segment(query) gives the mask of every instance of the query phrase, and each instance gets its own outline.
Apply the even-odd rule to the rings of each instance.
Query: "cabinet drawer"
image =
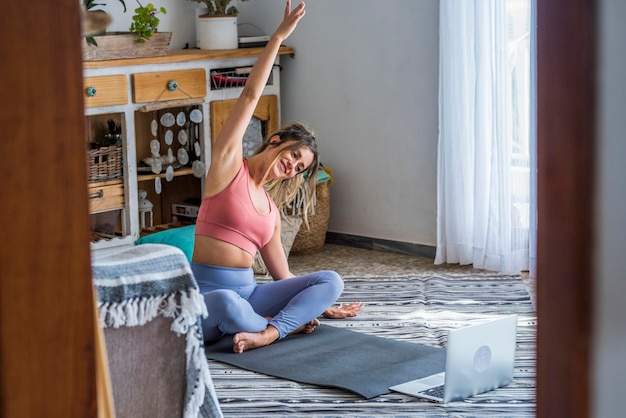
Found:
[[[136,103],[153,102],[204,97],[206,94],[206,78],[204,69],[192,69],[175,71],[132,74],[133,100]]]
[[[124,193],[123,184],[120,182],[116,184],[107,184],[99,185],[94,183],[90,184],[88,189],[89,197],[89,210],[91,214],[108,210],[124,208]]]
[[[128,103],[127,79],[125,75],[117,75],[113,76],[84,77],[84,100],[86,108],[104,106],[119,105]]]

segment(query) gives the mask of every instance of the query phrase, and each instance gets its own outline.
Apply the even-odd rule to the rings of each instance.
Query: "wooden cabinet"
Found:
[[[131,245],[144,233],[181,224],[176,213],[172,213],[172,205],[199,205],[204,183],[204,175],[210,161],[212,139],[216,136],[245,84],[245,75],[263,49],[250,48],[224,51],[207,51],[195,50],[173,51],[162,57],[124,59],[120,60],[84,62],[84,94],[87,122],[87,142],[93,144],[109,141],[107,145],[121,147],[122,161],[122,174],[117,178],[89,182],[89,206],[92,219],[92,252],[99,255],[117,251]],[[282,47],[254,116],[262,125],[263,135],[277,129],[279,124],[280,95],[279,60],[282,55],[294,53],[290,47]],[[149,206],[151,211],[153,226],[142,229],[139,214]],[[145,191],[151,206],[139,201],[139,190]]]

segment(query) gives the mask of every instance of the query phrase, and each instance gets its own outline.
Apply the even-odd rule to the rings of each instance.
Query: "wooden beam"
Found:
[[[0,256],[0,417],[95,417],[97,413],[96,396],[94,329],[90,254],[84,112],[82,94],[82,70],[79,2],[73,0],[37,3],[36,12],[26,12],[20,2],[10,2],[3,5],[0,30],[4,40],[0,45],[0,95],[3,99],[0,111],[1,138],[0,153],[3,157],[0,166],[0,216],[2,220]]]
[[[538,312],[537,416],[541,418],[564,417],[585,418],[590,416],[591,398],[590,375],[592,332],[593,268],[594,240],[593,234],[596,131],[596,28],[597,2],[593,0],[538,0],[538,229],[538,264],[537,268]]]

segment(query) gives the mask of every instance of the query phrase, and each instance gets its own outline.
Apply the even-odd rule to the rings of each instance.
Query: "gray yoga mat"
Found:
[[[445,365],[445,349],[379,337],[322,324],[312,334],[299,334],[291,335],[268,346],[236,354],[232,350],[232,335],[227,335],[215,343],[206,345],[207,358],[249,370],[294,381],[322,386],[341,388],[358,394],[368,399],[387,393],[390,386],[444,371]]]

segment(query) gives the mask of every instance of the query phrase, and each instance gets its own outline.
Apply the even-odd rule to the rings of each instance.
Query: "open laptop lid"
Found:
[[[444,403],[465,398],[504,386],[510,383],[513,379],[517,326],[517,315],[512,315],[449,331],[447,346],[445,378]]]

